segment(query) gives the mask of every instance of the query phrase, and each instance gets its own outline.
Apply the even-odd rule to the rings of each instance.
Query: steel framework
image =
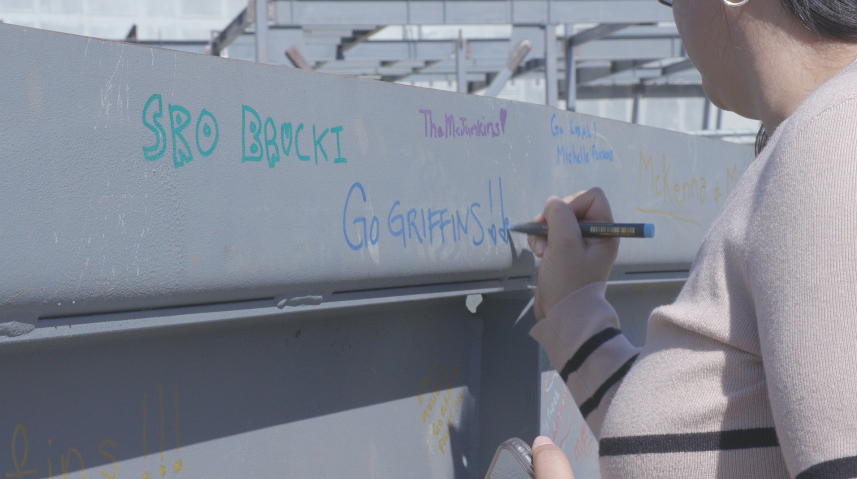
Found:
[[[643,97],[705,97],[698,71],[688,59],[672,19],[672,12],[652,0],[272,0],[258,4],[254,0],[220,31],[213,32],[210,41],[130,41],[180,50],[314,70],[321,72],[398,82],[456,81],[458,91],[496,94],[507,80],[518,78],[544,78],[547,84],[545,103],[556,107],[563,98],[567,109],[574,110],[578,99],[633,98],[635,112]],[[701,135],[709,130],[710,103],[706,103]],[[266,15],[266,22],[257,27],[256,17]]]

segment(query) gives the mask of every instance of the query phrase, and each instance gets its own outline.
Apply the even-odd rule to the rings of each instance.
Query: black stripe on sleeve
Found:
[[[584,419],[593,411],[598,407],[605,394],[607,393],[612,386],[621,381],[630,369],[633,363],[639,355],[634,355],[606,380],[595,392],[595,393],[580,406],[580,412]]]
[[[694,433],[635,436],[604,438],[599,442],[599,455],[604,456],[610,456],[661,453],[690,452],[745,449],[768,447],[779,447],[775,429],[771,428],[755,428],[751,429]],[[817,476],[806,476],[808,478]]]
[[[847,479],[857,477],[857,456],[852,456],[826,461],[815,465],[808,468],[796,476],[796,479]]]
[[[567,382],[569,375],[575,372],[596,349],[604,343],[621,333],[619,329],[611,327],[605,329],[588,339],[575,353],[564,366],[560,374],[564,382]]]

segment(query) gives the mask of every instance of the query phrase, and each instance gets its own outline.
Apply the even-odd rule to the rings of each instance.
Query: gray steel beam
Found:
[[[629,24],[623,24],[613,23],[611,24],[602,24],[572,36],[567,41],[570,47],[577,46],[609,36],[614,33],[630,26]]]
[[[456,81],[456,77],[455,73],[439,73],[420,71],[422,72],[411,74],[404,78],[396,81],[415,82],[448,82],[453,83]],[[469,72],[467,75],[467,81],[469,82],[477,83],[485,80],[486,76]]]
[[[369,39],[370,37],[384,28],[383,26],[369,29],[361,30],[362,29],[352,30],[349,37],[341,38],[341,41],[338,47],[337,56],[338,59],[344,59],[344,53],[359,44]]]
[[[275,48],[282,52],[267,59],[275,64],[316,65],[318,70],[338,74],[378,78],[388,81],[436,79],[455,79],[461,70],[466,82],[482,83],[493,78],[492,86],[499,90],[508,78],[501,73],[507,68],[509,39],[501,38],[468,39],[465,55],[456,55],[456,39],[409,40],[371,40],[372,36],[387,24],[464,24],[519,23],[513,31],[519,33],[541,28],[520,22],[561,19],[574,8],[583,11],[596,5],[609,22],[574,35],[564,42],[566,62],[564,66],[567,108],[574,109],[576,90],[567,85],[594,83],[611,77],[616,82],[639,81],[640,77],[650,82],[666,75],[675,75],[693,68],[689,62],[678,62],[658,70],[639,68],[659,58],[674,58],[682,56],[683,50],[675,28],[652,25],[650,21],[669,20],[658,15],[636,15],[624,23],[622,18],[646,3],[642,0],[616,0],[609,2],[596,2],[588,0],[552,0],[549,7],[547,0],[463,0],[452,2],[433,0],[390,0],[345,2],[334,0],[279,0],[271,2],[273,13],[264,9],[265,0],[260,0],[259,10],[274,14],[275,25],[269,33],[279,39],[279,31],[294,20],[301,19],[300,32],[302,41],[297,50],[306,62],[297,62],[285,53],[287,47],[297,43],[277,40]],[[558,88],[553,88],[559,67],[550,61],[560,55],[550,51],[549,31],[543,31],[546,55],[535,55],[531,51],[524,67],[517,64],[507,73],[509,77],[532,77],[543,69],[548,83],[545,102],[556,105],[551,96],[558,96]],[[257,16],[253,9],[245,9],[207,45],[211,53],[218,54],[241,35]],[[257,42],[254,34],[245,34],[245,41],[229,55],[236,58],[253,59],[257,43],[262,48],[272,48],[274,38],[266,42]],[[201,47],[195,42],[157,42],[165,47],[196,52]],[[590,61],[610,61],[609,66],[587,66]]]
[[[460,93],[468,93],[467,70],[466,62],[467,58],[467,46],[463,38],[462,30],[459,30],[459,36],[456,45],[456,52],[455,56],[456,62],[456,71],[457,91]]]
[[[137,158],[137,175],[128,165],[105,161],[101,168],[67,168],[51,182],[38,183],[44,172],[13,153],[5,156],[16,161],[10,171],[16,171],[16,178],[4,178],[8,201],[5,213],[15,209],[7,207],[26,198],[33,210],[53,214],[34,218],[25,211],[17,216],[6,216],[8,224],[17,226],[32,219],[29,224],[42,239],[54,230],[53,225],[62,223],[67,225],[60,233],[60,242],[47,248],[21,237],[18,244],[11,244],[8,251],[25,251],[43,258],[49,249],[53,256],[42,263],[59,265],[53,269],[64,271],[81,269],[83,257],[110,253],[106,265],[115,265],[122,282],[115,288],[100,277],[87,277],[80,292],[67,284],[68,275],[57,275],[45,270],[42,279],[33,282],[36,295],[25,297],[29,303],[21,302],[2,305],[11,319],[25,312],[46,317],[69,316],[118,310],[122,311],[178,305],[203,304],[214,301],[233,301],[267,298],[271,308],[281,302],[274,297],[306,298],[305,294],[324,295],[324,301],[335,291],[352,291],[356,288],[371,288],[407,286],[423,280],[427,284],[436,284],[439,280],[450,279],[450,270],[465,280],[507,277],[510,270],[508,255],[495,255],[494,251],[502,253],[502,241],[494,245],[483,253],[475,252],[467,257],[468,262],[436,255],[447,263],[436,263],[436,269],[428,269],[421,263],[411,260],[419,254],[413,241],[410,255],[390,255],[391,270],[376,271],[366,266],[374,264],[369,256],[354,251],[349,236],[357,241],[362,229],[362,248],[368,250],[375,226],[362,228],[352,220],[352,227],[343,233],[337,218],[344,218],[342,200],[357,175],[363,177],[371,196],[364,202],[356,199],[348,215],[369,215],[398,198],[405,200],[405,205],[431,205],[419,188],[427,189],[422,178],[436,171],[430,161],[420,170],[409,171],[409,176],[390,170],[401,164],[402,150],[377,146],[364,152],[359,143],[365,138],[364,127],[385,127],[383,141],[407,140],[410,150],[417,150],[431,140],[427,118],[418,110],[428,106],[434,109],[437,121],[446,113],[470,117],[474,120],[484,115],[488,121],[500,120],[501,112],[491,111],[492,101],[467,95],[444,95],[438,92],[419,93],[407,88],[394,88],[371,82],[346,81],[331,75],[318,75],[293,70],[166,51],[134,45],[100,41],[72,35],[63,35],[20,27],[4,26],[0,28],[0,43],[17,45],[9,55],[0,55],[0,68],[4,73],[4,84],[10,92],[26,92],[32,83],[22,65],[36,65],[46,73],[41,80],[55,115],[47,119],[31,115],[28,109],[26,94],[11,94],[4,97],[11,133],[6,136],[14,142],[4,142],[0,147],[12,153],[33,143],[33,138],[42,138],[47,146],[39,144],[43,151],[60,151],[72,158],[102,157],[107,158]],[[555,169],[549,162],[528,162],[518,147],[533,149],[529,157],[556,158],[558,140],[527,142],[528,127],[543,129],[543,125],[532,126],[537,120],[549,117],[551,112],[536,106],[507,101],[509,123],[496,134],[505,135],[496,142],[487,137],[473,138],[481,152],[470,161],[449,161],[445,177],[453,178],[464,192],[475,190],[473,173],[486,175],[482,164],[491,167],[499,165],[505,169],[487,172],[494,178],[504,177],[507,213],[512,217],[526,214],[524,191],[542,191],[556,184],[557,178],[582,183],[589,182],[574,168]],[[274,265],[249,259],[234,259],[242,254],[232,249],[231,257],[223,258],[223,244],[240,245],[243,251],[263,251],[268,245],[254,232],[272,223],[270,217],[281,213],[260,210],[257,195],[199,195],[192,192],[194,184],[234,192],[251,191],[265,194],[266,203],[289,204],[288,198],[305,199],[306,206],[320,204],[315,198],[306,199],[306,192],[318,194],[319,199],[333,197],[322,212],[332,220],[318,222],[319,230],[303,241],[314,246],[317,238],[335,238],[340,256],[313,255],[327,261],[322,264],[303,264],[301,253],[306,247],[292,245],[294,252],[268,248],[272,252],[265,258],[283,261]],[[281,149],[282,161],[272,170],[278,159],[262,151],[273,137],[259,138],[251,142],[261,147],[254,150],[239,139],[247,121],[254,122],[255,116],[255,133],[267,124],[260,119],[271,116],[280,121],[300,121],[312,126],[334,129],[333,125],[345,125],[342,135],[343,160],[355,174],[343,175],[335,172],[322,175],[306,163],[295,162],[299,143],[297,130],[293,131],[295,154],[290,160]],[[122,210],[136,214],[123,218],[130,226],[144,227],[148,243],[157,248],[143,253],[150,254],[149,263],[141,264],[130,253],[138,241],[116,224],[102,227],[111,236],[79,253],[81,228],[97,214],[109,214],[117,209],[117,205],[102,205],[95,211],[93,198],[112,197],[125,198],[124,193],[136,202],[122,204]],[[163,93],[165,100],[178,108],[180,103],[192,109],[181,108],[180,115],[170,119],[173,129],[185,127],[204,106],[219,116],[219,125],[212,116],[209,140],[215,142],[219,135],[221,144],[212,159],[203,159],[214,150],[214,145],[193,140],[177,145],[161,132],[148,132],[138,123],[129,122],[127,117],[134,116],[146,126],[150,117],[156,126],[160,116],[158,103]],[[151,95],[148,108],[138,101],[126,109],[127,102],[120,97],[123,106],[108,118],[104,106],[98,101],[99,91],[110,81],[131,86],[129,90]],[[598,130],[602,138],[620,138],[615,141],[605,141],[601,148],[617,148],[617,157],[636,153],[638,146],[627,126],[601,118]],[[61,135],[38,135],[40,127],[61,127],[69,118],[81,127],[74,131],[89,131],[88,136],[69,142]],[[202,214],[186,218],[164,217],[154,224],[142,207],[168,209],[178,201],[185,210]],[[688,140],[675,133],[645,131],[657,144],[673,142],[676,153],[688,152]],[[84,192],[60,211],[53,208],[45,195],[65,189]],[[451,191],[441,177],[443,188],[435,189],[445,195],[434,200],[434,205],[464,206],[461,195]],[[298,225],[320,215],[308,206],[288,209],[290,224]],[[637,252],[639,259],[625,263],[639,272],[639,264],[653,264],[664,248],[652,248],[651,251]],[[176,289],[171,282],[168,291],[152,280],[150,274],[158,274],[167,279],[181,277],[183,289]],[[187,274],[190,257],[197,246],[201,248],[200,270],[195,275]],[[692,258],[695,246],[687,246],[686,236],[672,243],[673,248],[683,248],[680,259]],[[623,171],[615,161],[598,163],[609,175],[621,180]],[[486,221],[504,223],[503,213],[495,206],[493,214],[484,206],[480,213]],[[316,144],[315,157],[319,157],[321,137],[304,136],[304,154],[311,152],[309,138]],[[340,150],[335,135],[331,133],[326,137],[327,155]],[[689,166],[696,175],[712,158],[717,160],[725,150]],[[456,150],[457,144],[430,142],[439,154]],[[497,190],[490,187],[479,196],[466,198],[468,204],[477,198],[485,204]],[[538,167],[537,174],[523,176],[513,174],[521,165]],[[31,261],[16,257],[20,277],[26,277]],[[516,145],[517,153],[504,162],[493,161],[508,150],[510,144]],[[405,122],[390,115],[389,111],[408,111],[411,119]],[[197,140],[205,140],[202,129],[189,126],[185,131],[186,137],[200,129]],[[221,272],[228,282],[212,286],[211,279]],[[329,163],[323,158],[317,168],[337,168],[333,157]],[[423,245],[429,253],[449,249],[440,244],[432,249],[430,243]],[[387,235],[380,246],[397,245],[396,238]],[[628,192],[628,209],[638,202],[638,198]],[[270,233],[279,236],[288,230],[288,224],[280,222],[281,230]],[[259,163],[236,161],[237,150],[250,160]],[[140,181],[140,174],[156,170],[148,181]],[[532,264],[523,262],[517,272],[531,271]],[[236,93],[237,87],[251,79],[253,85]],[[329,289],[317,289],[320,279],[329,282]],[[74,298],[84,298],[81,306],[67,304]],[[354,275],[347,271],[374,271],[374,276],[366,274]],[[116,61],[127,62],[128,68],[115,69]],[[243,115],[243,105],[259,109]],[[120,290],[128,292],[124,301],[114,293]],[[393,177],[407,179],[410,183],[390,182]],[[16,285],[6,296],[11,297],[22,286]],[[678,254],[672,250],[669,257],[674,265]],[[56,299],[58,288],[65,288],[65,295]],[[224,298],[224,292],[239,291],[239,294]],[[152,296],[163,298],[161,303],[152,304]],[[710,150],[700,143],[699,155]],[[143,268],[139,276],[133,272],[136,265]],[[93,298],[102,298],[100,303],[86,304]],[[231,221],[223,222],[225,213],[232,214]],[[174,150],[170,156],[167,142],[171,142]],[[401,279],[400,283],[390,284],[392,277]],[[153,116],[138,116],[142,109]],[[673,85],[668,85],[671,95],[677,90]],[[331,196],[331,192],[341,191],[343,196]],[[190,164],[192,149],[197,161]],[[353,119],[358,112],[358,124],[355,128]],[[221,226],[219,231],[212,230],[210,225]],[[526,182],[530,178],[539,179],[538,183]],[[396,191],[385,191],[392,186],[398,187]],[[89,125],[98,125],[98,131],[91,129]],[[141,197],[148,191],[148,202]],[[164,192],[155,194],[159,185]],[[162,251],[166,251],[173,256],[165,257]],[[123,141],[107,141],[116,137]],[[161,145],[150,146],[154,140]],[[649,90],[642,88],[641,93],[646,94]],[[272,172],[284,172],[273,177]],[[487,182],[484,175],[479,183]],[[42,189],[32,190],[36,184]],[[26,35],[26,41],[17,41]],[[21,172],[28,174],[19,179]],[[236,198],[244,202],[238,205]],[[49,302],[45,298],[58,300]]]
[[[303,30],[299,28],[281,27],[269,27],[267,45],[269,54],[267,62],[271,64],[293,66],[293,64],[288,58],[285,52],[290,46],[295,46],[312,65],[321,62],[335,60],[336,45],[320,45],[305,42]],[[255,35],[251,33],[245,33],[234,40],[229,47],[229,58],[251,61],[255,61]]]
[[[576,111],[577,91],[578,82],[577,73],[575,49],[571,42],[565,42],[565,57],[566,61],[565,66],[566,103],[566,109],[570,111]],[[570,26],[566,26],[567,30]]]
[[[531,42],[526,39],[522,39],[510,54],[508,60],[504,66],[491,82],[484,96],[496,97],[502,89],[505,84],[511,77],[513,73],[530,51],[532,47]]]
[[[220,56],[223,50],[226,48],[246,30],[254,22],[255,13],[252,9],[246,8],[239,12],[236,16],[222,31],[213,33],[213,37],[206,48],[207,53],[216,56]]]
[[[594,1],[590,0],[552,0],[549,21],[553,23],[651,23],[674,22],[673,13],[667,8],[652,8],[657,6],[645,1],[623,0]],[[531,2],[526,1],[518,1],[516,7],[516,15],[519,7]],[[538,17],[536,11],[532,10],[534,20]],[[520,19],[516,18],[519,22],[525,22],[523,14]]]
[[[667,24],[658,24],[642,23],[640,24],[630,25],[611,34],[610,38],[621,38],[625,37],[638,38],[675,38],[679,36],[677,28],[673,25]]]
[[[565,56],[566,60],[565,71],[566,97],[566,109],[570,111],[576,111],[576,101],[577,97],[576,93],[578,82],[576,63],[577,61],[575,48],[588,42],[601,39],[629,26],[624,24],[603,24],[572,36],[567,39],[565,45]],[[567,24],[566,29],[568,30],[571,26]]]
[[[276,5],[276,23],[280,25],[407,25],[534,24],[538,25],[562,23],[640,23],[673,22],[672,13],[667,9],[652,8],[651,0],[460,0],[453,1],[433,0],[382,0],[354,2],[331,0],[277,0]]]
[[[324,47],[323,55],[319,55],[318,45],[310,45],[300,51],[312,62],[326,64],[315,68],[321,71],[344,75],[380,75],[389,81],[397,81],[406,79],[421,80],[423,79],[410,76],[419,73],[445,76],[450,75],[454,79],[456,65],[454,57],[455,45],[444,40],[428,45],[445,53],[435,55],[433,60],[426,59],[426,55],[418,54],[425,51],[424,45],[417,49],[417,58],[393,60],[347,58],[346,60],[334,61],[333,48]],[[605,66],[601,65],[593,66],[589,65],[579,66],[575,69],[575,74],[580,76],[578,83],[583,84],[601,81],[609,78],[613,82],[636,82],[641,78],[656,80],[660,78],[661,68],[639,68],[657,60],[649,58],[637,60],[621,60],[610,62]],[[474,55],[466,63],[468,81],[485,81],[484,74],[495,75],[494,80],[499,81],[503,80],[501,73],[505,69],[508,59],[497,57],[480,57]],[[243,39],[235,42],[230,49],[230,57],[253,60],[253,42],[250,34]],[[544,65],[544,59],[534,59],[516,71],[515,78],[526,78],[539,74]],[[426,68],[415,71],[391,73],[378,68],[397,64],[401,62],[409,62],[426,63]],[[200,51],[203,45],[191,43],[187,45],[170,44],[165,46],[187,51]],[[479,42],[468,42],[472,53],[480,51]],[[682,80],[698,82],[696,75]],[[675,76],[687,77],[686,72],[675,72]],[[390,46],[394,49],[403,46],[394,42]],[[474,74],[481,74],[480,80],[474,80]],[[290,64],[284,55],[281,63]],[[272,35],[278,30],[271,30]]]
[[[522,63],[513,71],[512,78],[535,71],[543,71],[545,68],[545,52],[546,50],[544,25],[514,25],[511,34],[511,39],[513,43],[519,39],[527,39],[532,42],[532,48],[529,53],[524,58]]]
[[[483,78],[487,74],[492,74],[498,71],[502,68],[502,63],[498,62],[497,63],[483,64],[478,63],[473,60],[466,60],[466,68],[468,75],[473,74],[480,74]],[[456,71],[455,58],[433,62],[430,67],[427,67],[427,72],[436,73],[455,74]]]
[[[513,78],[521,77],[530,73],[537,72],[541,72],[545,67],[545,60],[542,58],[536,58],[538,59],[533,59],[526,62],[517,69],[513,74]]]
[[[643,38],[608,38],[597,40],[578,46],[575,57],[577,61],[596,60],[631,60],[655,58],[675,58],[682,57],[680,40],[676,37]],[[428,60],[447,60],[454,48],[454,39],[406,41],[396,40],[369,40],[352,47],[344,56],[346,60],[359,60],[372,59],[382,61],[395,61],[418,58]],[[494,39],[485,39],[473,38],[467,40],[470,45],[472,58],[477,59],[491,58],[497,60],[500,65],[504,65],[509,53],[509,40],[504,38]],[[541,37],[538,42],[533,42],[533,49],[541,48]],[[530,59],[537,58],[531,53]],[[543,56],[539,50],[538,58]]]
[[[651,58],[674,58],[682,56],[681,40],[677,37],[671,38],[638,38],[620,37],[618,38],[607,38],[587,43],[579,47],[579,60],[631,60]]]
[[[293,45],[287,49],[285,53],[288,58],[296,68],[307,70],[312,70],[313,68],[311,64],[307,61],[298,48]]]
[[[447,60],[455,50],[455,39],[441,39],[443,40],[391,41],[386,40],[380,41],[369,40],[355,46],[344,55],[346,60],[361,60],[370,59],[382,61],[395,61],[419,58],[427,60]],[[490,40],[478,39],[469,39],[472,58],[494,57],[504,61],[508,54],[509,42],[505,39]]]
[[[642,81],[647,84],[679,84],[701,84],[701,77],[698,72],[694,70],[690,71],[686,74],[680,74],[672,77],[666,78],[659,76],[661,69],[643,68],[625,71],[606,78],[589,83],[589,85],[597,85],[618,84],[622,85],[638,83]]]
[[[254,6],[255,18],[255,50],[256,62],[261,63],[268,63],[268,57],[267,46],[268,40],[267,3],[267,0],[250,0],[250,5]]]
[[[581,68],[577,68],[576,75],[578,80],[578,84],[584,84],[612,76],[613,75],[641,67],[656,60],[657,59],[642,59],[640,60],[628,60],[612,61],[609,66]]]
[[[199,54],[208,53],[209,42],[192,40],[138,40],[132,42],[137,44],[191,53],[195,53]]]
[[[330,73],[336,73],[348,71],[349,72],[373,71],[381,65],[376,61],[370,60],[364,61],[335,61],[327,62],[320,66],[315,70]]]
[[[435,62],[413,61],[407,61],[403,62],[396,62],[388,66],[383,66],[378,69],[379,73],[382,74],[382,81],[394,82],[401,81],[413,75],[418,75],[425,68],[432,65]]]
[[[578,100],[603,99],[618,99],[622,98],[627,99],[639,94],[644,98],[665,98],[688,97],[706,97],[701,84],[645,84],[643,85],[637,84],[631,85],[579,85],[577,90]]]
[[[639,90],[635,90],[633,94],[633,98],[631,119],[631,123],[635,124],[639,124],[640,107],[641,107],[642,94]]]
[[[557,41],[555,31],[555,25],[548,24],[545,28],[545,48],[544,53],[545,57],[546,105],[554,107],[558,106],[558,89],[557,66]]]
[[[690,59],[687,59],[682,61],[666,66],[661,69],[661,76],[668,76],[688,70],[695,68],[693,64]]]
[[[612,84],[616,83],[621,84],[638,83],[641,78],[651,83],[664,82],[664,78],[660,76],[661,67],[646,67],[650,62],[657,61],[650,59],[630,61],[617,61],[613,67],[612,64],[591,66],[589,65],[576,68],[576,75],[582,75],[585,81],[579,81],[578,84],[598,84],[608,81]],[[512,76],[516,78],[535,78],[543,76],[544,59],[535,59],[527,62],[518,68]],[[471,59],[467,64],[468,73],[478,73],[491,74],[505,67],[497,62],[485,62],[481,63]],[[675,74],[671,79],[680,83],[697,83],[701,81],[698,73],[694,70],[688,70]],[[431,73],[455,74],[455,69],[454,59],[434,62]]]

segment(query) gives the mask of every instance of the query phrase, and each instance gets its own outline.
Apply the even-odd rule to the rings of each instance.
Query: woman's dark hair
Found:
[[[818,35],[832,39],[849,42],[857,42],[857,1],[853,0],[780,0],[784,8],[797,18],[804,26]]]
[[[761,125],[759,130],[756,136],[755,143],[755,155],[758,156],[767,144],[768,140],[768,136],[764,126],[765,125]]]
[[[857,42],[857,0],[780,0],[785,9],[801,22],[809,30],[820,36],[836,40],[848,42]],[[768,136],[763,124],[756,135],[755,150],[757,156],[767,144]]]

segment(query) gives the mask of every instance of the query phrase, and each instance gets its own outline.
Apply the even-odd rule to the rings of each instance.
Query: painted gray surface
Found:
[[[517,437],[529,443],[539,434],[539,402],[538,385],[539,347],[527,334],[536,321],[531,311],[516,324],[517,319],[529,300],[529,294],[521,292],[490,295],[478,308],[477,315],[483,318],[483,326],[480,387],[479,420],[479,442],[480,478],[484,476],[500,443],[512,437]]]
[[[463,298],[423,301],[405,309],[387,305],[325,314],[284,315],[203,328],[173,328],[167,333],[139,333],[69,341],[46,348],[5,347],[0,353],[0,442],[0,473],[37,469],[31,477],[60,477],[65,470],[73,478],[80,477],[79,451],[87,477],[99,477],[102,470],[112,477],[160,477],[159,469],[163,464],[169,477],[317,477],[392,478],[471,477],[464,463],[476,466],[472,445],[476,432],[469,429],[476,408],[470,364],[480,349],[473,323],[482,321],[465,310]],[[13,434],[20,423],[15,458],[10,455]]]
[[[544,402],[565,391],[559,422],[577,420],[573,441],[587,441],[589,455],[577,457],[562,434],[556,440],[574,460],[576,478],[598,478],[592,437],[579,429],[583,422],[560,380],[540,394],[538,345],[526,335],[534,321],[531,312],[514,325],[527,300],[527,293],[489,294],[474,315],[466,310],[462,296],[326,310],[284,313],[274,316],[86,336],[33,344],[7,344],[0,352],[0,384],[5,385],[0,400],[0,436],[9,442],[0,455],[0,469],[11,472],[36,470],[30,477],[79,476],[158,477],[162,465],[166,477],[436,477],[481,478],[498,444],[511,436],[531,442],[537,434],[553,434],[538,427],[556,420],[557,410]],[[17,456],[9,454],[13,437]]]
[[[527,301],[526,293],[488,295],[475,315],[468,312],[461,297],[304,312],[153,330],[93,335],[43,343],[5,345],[0,352],[2,394],[0,398],[0,428],[10,447],[14,437],[17,454],[0,453],[0,469],[12,472],[36,470],[30,477],[99,475],[102,471],[112,477],[157,477],[163,465],[165,477],[482,477],[498,443],[512,436],[531,441],[539,432],[538,352],[536,344],[526,335],[534,320],[531,312],[518,325],[513,323]],[[595,478],[587,473],[576,463],[577,478]]]
[[[0,25],[0,107],[0,157],[5,167],[0,180],[0,263],[6,278],[0,285],[0,441],[0,472],[39,477],[61,476],[154,477],[480,477],[498,443],[514,435],[530,442],[560,410],[572,421],[573,401],[549,410],[545,403],[565,388],[549,377],[535,343],[526,336],[533,314],[514,324],[530,295],[536,261],[520,239],[506,236],[504,227],[536,215],[547,196],[601,185],[611,199],[616,219],[656,223],[656,240],[623,241],[613,279],[623,284],[613,296],[632,339],[639,344],[648,310],[673,296],[679,282],[637,286],[628,283],[682,278],[713,216],[751,157],[750,148],[524,104],[372,82]],[[304,162],[278,148],[279,162],[241,160],[253,142],[249,127],[242,147],[242,105],[275,122],[279,141],[284,123],[305,124],[299,142]],[[433,239],[395,236],[396,217],[414,207],[420,234],[422,209],[459,211],[468,230],[432,228]],[[425,109],[445,131],[444,115],[489,121],[496,136],[433,137]],[[161,134],[151,114],[160,94],[165,154],[148,162],[144,154]],[[316,165],[312,125],[318,132],[341,125],[339,149],[329,129]],[[218,120],[208,137],[202,122],[197,146],[197,120],[204,109]],[[486,295],[475,316],[464,307],[465,294]],[[589,455],[576,469],[579,478],[597,477]],[[190,112],[191,124],[174,137],[169,120],[182,124]],[[378,231],[363,237],[362,217]],[[583,427],[575,437],[592,449]],[[169,105],[182,107],[179,118],[169,114]]]
[[[0,261],[9,280],[0,285],[0,318],[68,316],[122,310],[309,295],[330,297],[334,292],[500,278],[510,275],[513,260],[503,225],[531,219],[548,196],[600,185],[612,200],[616,219],[656,223],[658,241],[623,241],[615,272],[686,269],[720,203],[751,156],[750,148],[530,105],[308,72],[1,25],[0,41],[9,46],[0,57],[0,104],[6,112],[0,132],[0,153],[6,166],[0,212]],[[279,162],[241,160],[256,143],[248,126],[242,135],[243,104],[258,112],[260,122],[275,126]],[[427,112],[431,109],[433,122],[445,130],[444,115],[492,124],[490,137],[433,137]],[[443,219],[435,213],[431,222],[449,221],[454,211],[470,224],[453,238],[454,223],[422,229],[422,215],[446,209]],[[187,108],[189,124],[173,141],[169,105]],[[217,126],[206,139],[204,115],[197,146],[196,127],[203,108],[216,118]],[[287,122],[298,140],[285,155],[279,140]],[[144,158],[144,147],[166,147],[162,156],[150,162]],[[153,117],[158,105],[160,94],[164,142]],[[532,271],[532,254],[520,253],[521,270]],[[407,224],[412,209],[410,239],[391,233]],[[202,156],[217,134],[218,142],[210,156]],[[595,161],[591,149],[614,159]],[[324,150],[313,148],[314,127]],[[340,127],[339,147],[330,129]],[[430,237],[418,242],[416,228]],[[348,162],[335,163],[338,154]]]

